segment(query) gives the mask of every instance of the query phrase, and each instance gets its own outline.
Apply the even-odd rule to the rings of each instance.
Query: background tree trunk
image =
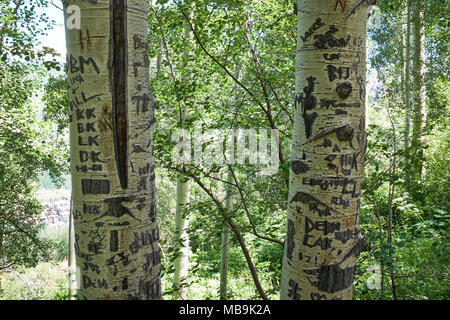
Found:
[[[161,299],[160,272],[160,257],[158,243],[158,228],[156,218],[153,151],[154,100],[150,90],[148,69],[147,0],[104,0],[94,1],[68,0],[63,3],[67,20],[67,6],[74,5],[81,9],[81,30],[66,28],[68,87],[69,93],[72,190],[76,262],[80,272],[79,299],[137,299],[142,300]]]
[[[417,180],[424,172],[423,158],[425,140],[424,137],[424,132],[426,120],[426,98],[425,75],[425,51],[424,44],[425,40],[424,33],[424,6],[421,0],[413,1],[412,10],[412,15],[413,51],[412,67],[413,67],[413,89],[414,110],[413,117],[412,140],[412,154],[413,174]]]
[[[230,245],[230,229],[229,224],[225,222],[222,230],[221,249],[220,279],[220,300],[227,300],[228,298],[227,292],[228,276],[228,256]],[[228,184],[226,184],[225,188],[226,192],[225,209],[227,214],[230,214],[232,209],[232,199],[231,184],[234,182],[233,177],[231,172],[228,172],[227,179]]]
[[[186,208],[189,202],[189,198],[190,182],[188,177],[182,174],[178,174],[177,179],[175,230],[175,242],[176,248],[175,252],[177,256],[174,263],[174,299],[186,299],[186,287],[182,284],[188,278],[189,262],[189,236],[187,232],[189,221],[185,215]],[[186,49],[184,53],[185,63],[184,67],[188,69],[189,63],[188,61],[192,54],[189,49],[191,42],[191,32],[190,25],[185,21],[184,34]],[[187,112],[185,106],[180,101],[180,111],[179,120],[182,128]],[[188,77],[182,77],[187,87]],[[189,11],[189,16],[192,17],[192,10]],[[187,5],[190,5],[190,1],[186,1]]]
[[[411,87],[410,83],[411,79],[411,74],[410,70],[411,60],[410,56],[411,48],[411,0],[407,0],[407,10],[406,33],[405,63],[404,66],[405,74],[404,78],[405,82],[404,86],[405,90],[404,94],[405,104],[405,124],[404,141],[405,163],[405,182],[406,190],[409,191],[410,181],[410,171],[411,173],[410,164],[410,133],[411,111]]]
[[[227,290],[228,292],[228,260],[230,244],[230,236],[231,232],[229,224],[225,220],[222,231],[221,254],[220,284],[219,297],[220,295],[220,300],[228,300]],[[225,205],[226,214],[231,214],[232,206],[232,185],[234,182],[232,170],[228,169],[227,178],[227,183],[225,185],[226,194]],[[235,72],[234,77],[239,81],[241,81],[241,67],[238,62],[235,67]],[[234,84],[234,89],[239,91],[239,86],[236,84]],[[230,99],[230,105],[233,101],[236,97],[232,96]],[[229,161],[231,159],[225,159],[225,161]],[[233,127],[231,125],[230,129]]]
[[[2,258],[3,256],[3,240],[4,242],[3,237],[3,228],[0,224],[0,262],[4,261],[3,260]],[[0,267],[1,269],[1,264]]]
[[[182,283],[187,280],[189,265],[189,239],[187,231],[189,225],[189,221],[185,216],[185,212],[189,199],[189,192],[190,184],[184,174],[178,174],[177,183],[175,229],[175,244],[176,248],[175,252],[177,256],[174,263],[174,299],[186,299],[186,288]]]
[[[365,125],[366,39],[367,1],[313,0],[297,1],[298,22],[297,37],[295,113],[291,153],[291,163],[287,228],[281,283],[281,299],[299,300],[304,299],[351,299],[357,257],[366,244],[360,233],[359,224],[359,215],[363,161],[366,144]]]

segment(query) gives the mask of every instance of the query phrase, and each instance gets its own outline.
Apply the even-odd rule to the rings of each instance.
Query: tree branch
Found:
[[[285,246],[284,245],[282,241],[261,235],[257,232],[255,223],[254,222],[250,214],[246,204],[245,198],[243,194],[242,190],[237,180],[237,178],[231,165],[228,165],[230,171],[232,175],[235,182],[235,185],[238,190],[244,210],[245,211],[252,228],[253,232],[253,234],[259,238],[276,243],[280,244],[283,248]]]
[[[227,222],[231,229],[235,235],[240,245],[249,268],[255,285],[260,295],[264,300],[268,300],[267,296],[264,291],[262,287],[257,274],[256,269],[250,256],[249,252],[242,236],[238,228],[234,223],[232,219],[228,214],[223,206],[222,202],[218,200],[212,191],[196,176],[189,172],[183,172],[186,176],[190,176],[197,184],[213,201],[216,205],[220,212],[222,216]],[[177,168],[171,168],[181,173],[181,170]]]

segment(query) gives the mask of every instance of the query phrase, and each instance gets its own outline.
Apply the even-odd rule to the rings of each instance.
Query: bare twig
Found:
[[[14,265],[16,263],[14,262],[12,263],[10,263],[10,264],[3,267],[0,267],[0,271],[3,270],[7,269]]]
[[[50,1],[51,5],[52,5],[58,9],[62,11],[63,11],[63,8],[62,8],[55,4],[53,0]]]
[[[430,278],[445,279],[449,277],[450,275],[448,274],[439,275],[431,274],[394,274],[395,277],[398,278],[419,277],[426,278]]]

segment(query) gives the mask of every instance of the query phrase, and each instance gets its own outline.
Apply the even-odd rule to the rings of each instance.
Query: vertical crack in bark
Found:
[[[121,187],[124,189],[128,189],[128,174],[127,157],[128,147],[127,138],[128,134],[127,111],[127,76],[128,72],[127,67],[127,43],[126,8],[126,0],[111,0],[112,20],[111,30],[112,34],[112,97],[114,148],[118,175]]]

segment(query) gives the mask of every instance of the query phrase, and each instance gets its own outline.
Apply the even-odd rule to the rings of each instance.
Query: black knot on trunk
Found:
[[[345,99],[349,97],[351,95],[352,91],[352,84],[349,82],[344,82],[342,83],[338,83],[336,87],[336,91],[341,99]]]

